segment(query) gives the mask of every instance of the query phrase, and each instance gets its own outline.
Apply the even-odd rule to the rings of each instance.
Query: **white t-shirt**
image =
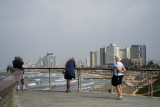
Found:
[[[113,66],[113,74],[116,76],[120,76],[124,74],[122,73],[118,73],[120,72],[117,73],[116,67],[115,69],[116,65],[118,68],[118,69],[122,70],[122,68],[124,65],[120,62],[115,62]]]

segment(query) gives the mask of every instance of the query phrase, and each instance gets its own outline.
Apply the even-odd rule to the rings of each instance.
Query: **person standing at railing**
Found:
[[[121,87],[123,76],[123,72],[127,71],[126,70],[126,69],[123,64],[123,63],[119,61],[121,60],[120,57],[116,56],[115,57],[115,61],[113,66],[113,70],[112,85],[115,86],[116,86],[117,94],[118,92],[118,97],[116,99],[122,100],[123,99],[122,92],[122,85]]]
[[[75,80],[75,75],[74,68],[76,67],[75,60],[74,58],[70,58],[66,63],[66,66],[64,76],[67,81],[66,82],[66,88],[67,86],[66,92],[72,92],[70,91],[71,81],[73,77]]]
[[[15,57],[15,58],[12,62],[14,68],[17,68],[23,70],[23,65],[24,63],[21,57]],[[23,90],[24,88],[24,78],[23,76],[21,80],[22,88]],[[19,84],[18,82],[17,89],[18,91],[20,89]]]

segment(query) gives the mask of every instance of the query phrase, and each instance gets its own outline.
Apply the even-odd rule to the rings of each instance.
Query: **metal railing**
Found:
[[[146,72],[148,75],[148,96],[152,96],[153,98],[153,85],[152,76],[152,72],[159,72],[160,70],[158,69],[128,69],[126,70],[131,72],[132,75],[134,71],[139,72]],[[110,72],[110,76],[112,77],[113,73],[112,74],[112,69],[102,68],[75,68],[76,73],[77,71],[78,86],[78,91],[81,92],[82,90],[82,72],[85,70],[96,70],[94,71],[100,70],[104,70],[106,72]],[[31,70],[37,69],[35,70],[39,69],[43,69],[48,70],[49,74],[49,88],[51,91],[51,70],[63,70],[66,68],[24,68],[24,72],[25,70],[29,70],[33,69]],[[113,92],[113,87],[111,84],[111,92]],[[102,77],[101,79],[103,79]],[[24,74],[25,76],[25,73]]]
[[[15,94],[16,86],[18,82],[22,77],[23,73],[22,71],[18,69],[8,68],[6,73],[8,77],[4,79],[0,82],[0,105],[3,107],[3,106],[14,105],[16,106],[15,101],[15,97],[14,99]],[[154,97],[153,96],[153,73],[156,72],[160,72],[160,69],[127,69],[128,73],[133,75],[135,71],[136,72],[145,72],[147,76],[148,88],[148,96]],[[103,72],[109,72],[111,77],[113,75],[112,73],[112,69],[100,68],[75,68],[76,73],[77,71],[78,87],[78,91],[81,92],[82,90],[82,72],[85,71],[90,70],[98,71],[98,72],[103,70]],[[25,68],[23,69],[24,73],[24,77],[25,75],[25,70],[45,69],[48,70],[49,76],[49,89],[51,89],[51,70],[63,70],[66,68]],[[123,74],[127,76],[128,75],[127,72]],[[113,92],[113,87],[111,86],[112,87],[112,91],[110,92]],[[101,79],[103,78],[98,78]]]

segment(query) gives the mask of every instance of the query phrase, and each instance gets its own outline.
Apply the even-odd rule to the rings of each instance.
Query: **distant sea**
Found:
[[[49,90],[49,73],[33,72],[25,72],[25,79],[26,87],[27,89],[36,90]],[[86,90],[92,88],[92,89],[95,88],[106,86],[110,86],[110,80],[104,79],[93,79],[91,78],[96,78],[97,77],[87,76],[82,76],[82,90]],[[61,73],[51,73],[51,86],[52,90],[59,91],[64,91],[66,88],[66,80],[64,79],[64,75]],[[78,82],[77,78],[76,78],[71,81],[71,90],[78,90]],[[5,77],[5,72],[0,72],[0,80],[4,79]],[[90,78],[91,79],[84,79],[86,78]]]
[[[6,71],[4,70],[0,70],[0,81],[4,79],[5,77],[5,75]]]

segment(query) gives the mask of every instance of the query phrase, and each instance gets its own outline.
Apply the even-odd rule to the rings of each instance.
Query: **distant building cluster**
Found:
[[[101,48],[97,51],[92,51],[90,52],[90,56],[83,60],[76,60],[75,58],[76,63],[76,67],[93,67],[91,68],[100,67],[107,67],[112,66],[114,62],[114,58],[115,56],[119,56],[121,57],[121,61],[126,67],[135,66],[139,67],[140,66],[146,65],[146,46],[144,45],[131,45],[131,48],[127,47],[124,49],[120,49],[115,43],[111,43],[109,46],[105,46]],[[56,55],[53,53],[47,53],[47,55],[42,58],[41,56],[35,65],[29,62],[24,66],[26,67],[30,67],[47,68],[52,68],[57,67],[56,60]]]
[[[90,58],[88,57],[83,60],[76,60],[76,67],[90,67]]]
[[[53,53],[47,53],[47,55],[42,58],[40,57],[37,63],[36,62],[36,67],[43,68],[51,68],[56,67],[56,55]]]
[[[144,45],[131,45],[131,48],[126,47],[125,49],[121,49],[117,46],[116,45],[115,43],[112,43],[108,46],[106,46],[102,48],[100,48],[100,50],[92,52],[94,51],[91,51],[90,54],[90,67],[94,68],[95,67],[107,67],[113,65],[114,61],[114,56],[120,56],[122,60],[121,60],[125,66],[134,66],[132,65],[141,66],[146,65],[146,46]]]

